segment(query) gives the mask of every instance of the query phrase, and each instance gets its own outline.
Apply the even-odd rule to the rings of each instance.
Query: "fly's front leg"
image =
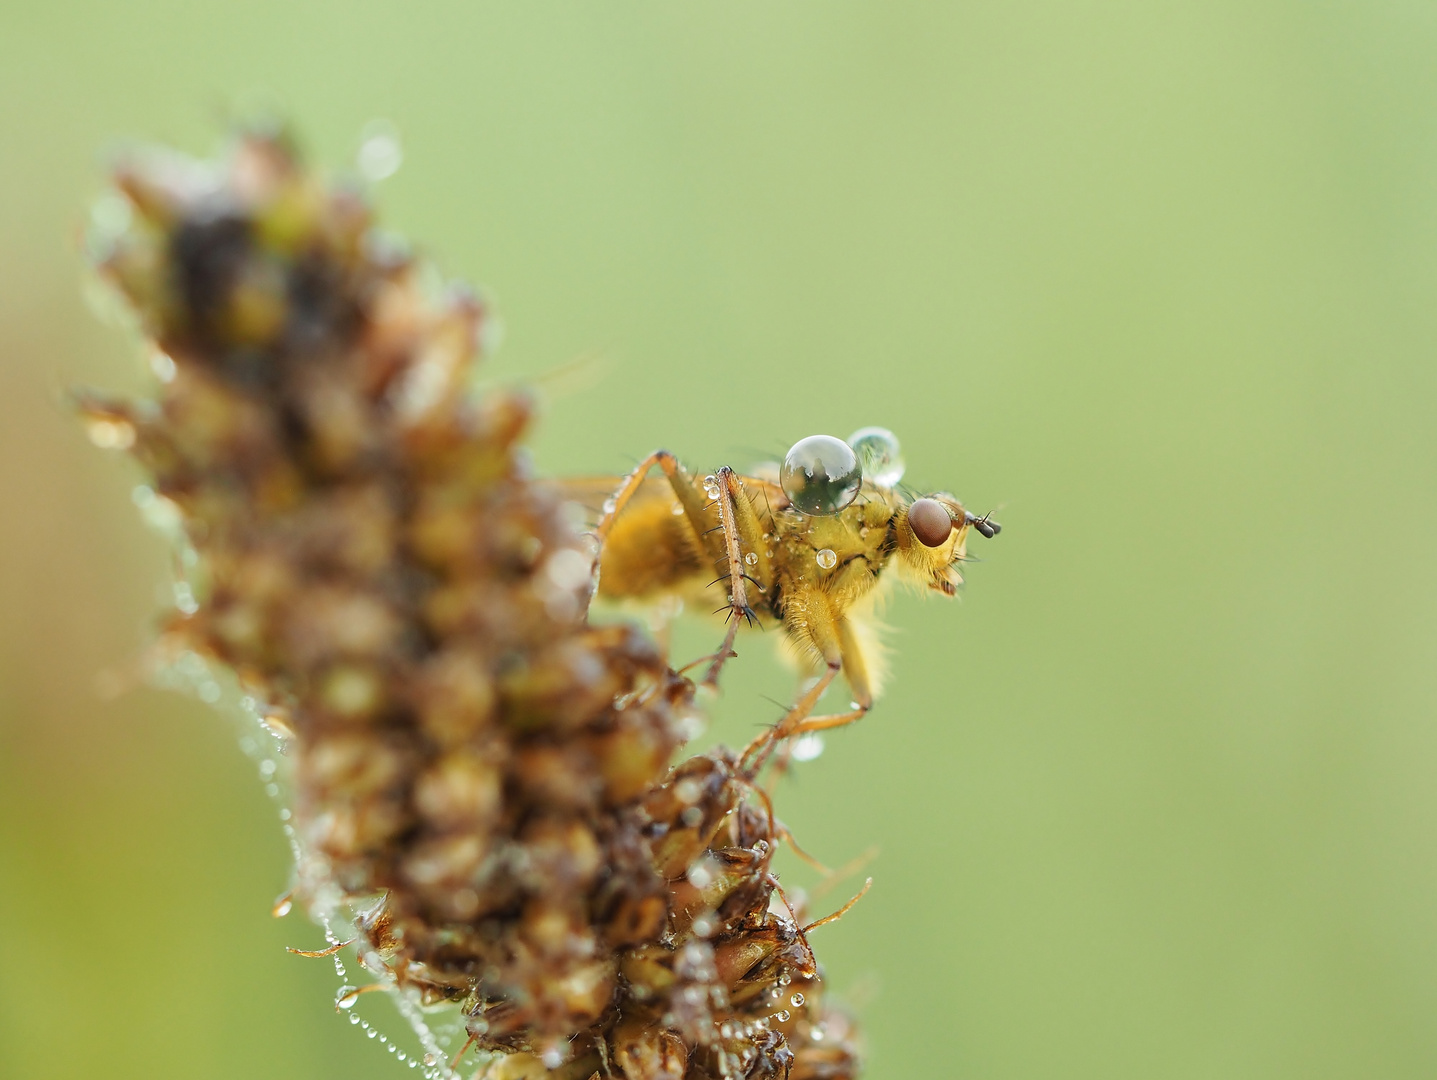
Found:
[[[756,514],[736,475],[730,467],[724,465],[715,476],[718,487],[716,499],[724,548],[721,559],[726,560],[729,583],[729,625],[724,641],[704,677],[703,685],[715,686],[722,664],[733,654],[732,649],[740,624],[746,620],[752,626],[757,620],[748,598],[748,584],[752,583],[760,591],[766,590],[771,582],[771,572],[766,550],[762,545],[761,527]],[[758,577],[749,574],[746,569],[757,570]],[[746,553],[742,550],[746,543],[750,550]]]

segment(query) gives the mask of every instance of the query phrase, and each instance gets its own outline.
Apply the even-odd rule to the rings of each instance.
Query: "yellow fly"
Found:
[[[655,600],[666,596],[699,597],[707,586],[727,582],[728,631],[703,680],[712,684],[732,648],[739,624],[773,620],[822,673],[774,730],[757,739],[751,751],[794,735],[846,724],[866,714],[878,689],[879,659],[869,618],[883,573],[892,565],[904,576],[946,596],[955,595],[970,528],[991,539],[1001,530],[997,522],[970,514],[952,494],[938,492],[915,498],[898,487],[904,468],[896,438],[884,428],[864,428],[845,441],[819,434],[798,441],[771,475],[741,476],[727,466],[700,478],[689,473],[673,454],[661,449],[646,457],[628,477],[564,481],[563,488],[573,498],[608,493],[594,533],[600,545],[598,595],[610,599]],[[841,670],[852,691],[852,708],[834,715],[812,716],[817,701]],[[663,477],[648,476],[657,465]]]

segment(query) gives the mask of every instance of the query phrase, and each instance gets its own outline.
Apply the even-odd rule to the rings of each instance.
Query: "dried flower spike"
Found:
[[[592,551],[554,489],[531,480],[518,446],[533,411],[522,392],[471,389],[470,372],[487,321],[483,304],[466,289],[434,286],[418,260],[376,234],[364,199],[305,170],[283,136],[250,131],[212,163],[154,150],[126,157],[114,175],[128,218],[98,245],[98,268],[130,302],[158,354],[161,385],[154,401],[81,397],[95,442],[132,452],[148,470],[200,558],[197,591],[166,626],[171,641],[228,666],[290,739],[299,859],[293,898],[316,912],[351,911],[363,963],[382,981],[426,1005],[456,1004],[475,1048],[506,1054],[487,1068],[488,1077],[847,1078],[857,1073],[847,1020],[821,1008],[819,969],[796,917],[777,897],[769,862],[785,831],[729,753],[697,757],[669,771],[671,753],[697,726],[692,686],[637,629],[587,622]]]

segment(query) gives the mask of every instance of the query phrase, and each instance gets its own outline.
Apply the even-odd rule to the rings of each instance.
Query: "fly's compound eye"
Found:
[[[872,483],[884,488],[891,488],[901,480],[905,470],[905,464],[899,443],[895,435],[886,428],[873,426],[859,429],[848,438],[847,443],[855,451],[864,476]]]
[[[837,514],[854,501],[862,484],[862,472],[857,455],[848,444],[831,436],[815,435],[801,440],[790,449],[782,464],[780,476],[781,485],[794,508],[807,515],[824,516]]]
[[[928,498],[920,498],[909,507],[908,522],[918,540],[926,547],[935,548],[940,546],[948,540],[953,528],[953,521],[947,510],[935,500]]]

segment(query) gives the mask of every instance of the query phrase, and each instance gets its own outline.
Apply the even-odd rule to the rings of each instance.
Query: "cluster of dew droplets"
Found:
[[[200,654],[186,649],[156,672],[157,683],[193,693],[207,704],[220,705],[227,699],[239,705],[222,709],[242,718],[239,748],[253,762],[266,794],[278,803],[278,816],[299,877],[305,878],[305,894],[312,897],[311,913],[318,918],[327,944],[333,948],[344,942],[336,927],[351,928],[355,919],[344,911],[339,894],[322,883],[328,878],[317,857],[304,851],[292,822],[292,811],[285,801],[287,770],[284,760],[292,733],[285,722],[251,696],[225,691],[226,673],[207,662]],[[451,1080],[456,1074],[450,1070],[444,1045],[453,1042],[453,1033],[439,1034],[431,1027],[419,1005],[404,992],[389,986],[387,995],[410,1026],[421,1048],[417,1051],[402,1049],[397,1039],[352,1010],[364,990],[351,984],[341,949],[329,956],[340,985],[336,992],[336,1009],[348,1011],[348,1020],[408,1068],[421,1071],[426,1080]],[[179,522],[170,518],[168,501],[144,487],[136,491],[135,500],[146,513],[147,520],[172,536]],[[271,913],[282,918],[293,910],[292,892],[286,892],[275,902]]]

